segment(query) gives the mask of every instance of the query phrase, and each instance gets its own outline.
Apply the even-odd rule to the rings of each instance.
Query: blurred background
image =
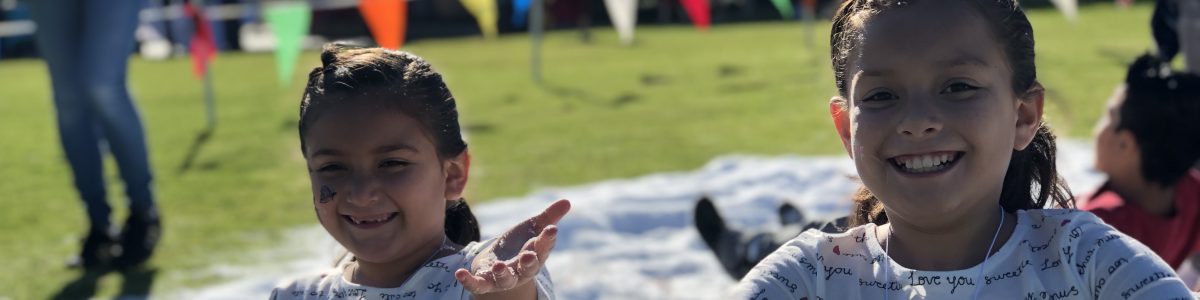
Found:
[[[128,86],[142,118],[163,232],[158,249],[145,267],[122,272],[89,273],[62,266],[77,251],[88,224],[58,138],[50,77],[33,36],[37,29],[26,1],[0,0],[0,221],[0,299],[157,298],[266,298],[275,280],[332,262],[333,245],[313,217],[309,184],[297,136],[298,106],[307,71],[320,64],[317,55],[322,43],[344,39],[364,44],[402,43],[401,49],[426,57],[443,74],[456,97],[474,162],[467,197],[481,218],[485,235],[496,233],[558,197],[570,197],[577,205],[564,223],[563,238],[549,266],[562,297],[569,299],[710,298],[732,283],[690,227],[691,206],[700,195],[714,195],[720,206],[743,208],[732,213],[738,226],[769,226],[775,204],[791,201],[818,216],[846,214],[853,170],[829,122],[826,103],[836,92],[828,60],[829,16],[839,1],[703,0],[495,0],[414,0],[406,3],[406,13],[364,18],[365,6],[357,0],[265,1],[142,0],[128,71]],[[1084,1],[1061,10],[1048,1],[1022,1],[1035,27],[1040,81],[1047,87],[1047,120],[1064,140],[1065,170],[1076,192],[1089,190],[1102,179],[1090,171],[1091,133],[1109,95],[1124,78],[1126,63],[1155,48],[1149,25],[1154,1],[1138,1],[1127,7],[1108,1]],[[115,161],[104,159],[114,221],[129,214]]]

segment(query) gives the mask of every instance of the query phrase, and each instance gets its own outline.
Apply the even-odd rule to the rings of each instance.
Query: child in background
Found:
[[[1200,288],[1197,272],[1200,261],[1200,171],[1190,168],[1200,157],[1200,108],[1200,75],[1172,72],[1167,63],[1154,56],[1143,56],[1130,66],[1125,84],[1110,98],[1107,111],[1097,124],[1095,168],[1109,176],[1107,182],[1080,205],[1117,229],[1145,244],[1179,272],[1184,282],[1195,288]]]
[[[288,282],[272,291],[272,299],[404,299],[555,299],[550,278],[543,266],[555,242],[557,221],[569,211],[569,203],[562,199],[498,238],[480,243],[478,224],[461,196],[467,182],[470,159],[461,135],[455,100],[440,76],[426,61],[409,53],[378,48],[357,48],[336,44],[326,46],[321,55],[323,66],[312,70],[300,107],[299,131],[302,151],[310,174],[315,212],[321,224],[353,257],[329,271]]]
[[[951,299],[1189,299],[1193,297],[1171,268],[1144,246],[1107,225],[1090,213],[1069,209],[1044,209],[1049,204],[1069,208],[1071,195],[1055,170],[1055,138],[1042,121],[1044,90],[1036,78],[1033,30],[1016,0],[851,0],[844,2],[834,18],[830,40],[834,72],[839,95],[829,103],[835,127],[865,187],[855,198],[854,227],[839,235],[809,230],[779,248],[755,266],[732,291],[739,299]]]

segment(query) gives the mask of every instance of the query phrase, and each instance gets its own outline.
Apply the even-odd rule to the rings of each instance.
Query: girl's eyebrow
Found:
[[[396,144],[384,145],[376,148],[375,153],[386,153],[396,151],[406,151],[410,152],[419,153],[416,147],[406,144]]]
[[[419,153],[416,147],[405,144],[392,144],[388,145],[385,145],[378,147],[373,151],[376,153],[386,153],[396,151],[406,151],[415,153]],[[313,152],[309,157],[315,158],[321,156],[339,156],[343,154],[341,151],[330,148],[322,148]]]
[[[947,67],[970,66],[989,67],[989,65],[986,61],[979,57],[974,55],[968,54],[963,54],[952,59],[940,61],[939,64],[940,65]]]
[[[313,158],[321,156],[337,156],[341,155],[341,152],[337,150],[333,149],[326,148],[322,148],[315,151],[309,156]]]

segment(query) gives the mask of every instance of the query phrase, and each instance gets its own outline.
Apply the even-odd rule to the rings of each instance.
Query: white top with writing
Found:
[[[957,271],[925,271],[906,268],[889,259],[877,238],[874,224],[859,226],[839,234],[829,234],[814,230],[809,230],[780,247],[751,270],[733,290],[736,299],[883,299],[886,292],[890,298],[970,299],[977,288],[981,288],[979,299],[1194,299],[1192,295],[1167,264],[1141,243],[1117,231],[1090,213],[1071,209],[1037,209],[1017,211],[1018,223],[1012,235],[988,261],[983,276],[979,279],[979,265]]]
[[[272,291],[271,299],[357,299],[368,300],[427,299],[432,300],[471,299],[471,294],[463,288],[454,276],[454,272],[460,268],[468,268],[473,259],[495,239],[481,243],[472,242],[456,253],[428,262],[416,271],[402,286],[395,288],[379,288],[352,283],[344,279],[343,273],[348,265],[287,281]],[[534,280],[538,295],[538,300],[551,300],[556,299],[549,273],[544,266]]]

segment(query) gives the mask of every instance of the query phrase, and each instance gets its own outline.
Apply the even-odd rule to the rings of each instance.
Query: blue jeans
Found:
[[[155,209],[152,187],[152,176],[142,123],[126,86],[128,60],[134,46],[134,33],[142,0],[32,0],[31,5],[32,17],[37,27],[35,34],[39,51],[49,68],[61,144],[74,176],[74,184],[84,203],[93,230],[109,229],[111,208],[107,202],[101,145],[106,145],[118,164],[120,175],[125,184],[131,214],[146,215]]]

